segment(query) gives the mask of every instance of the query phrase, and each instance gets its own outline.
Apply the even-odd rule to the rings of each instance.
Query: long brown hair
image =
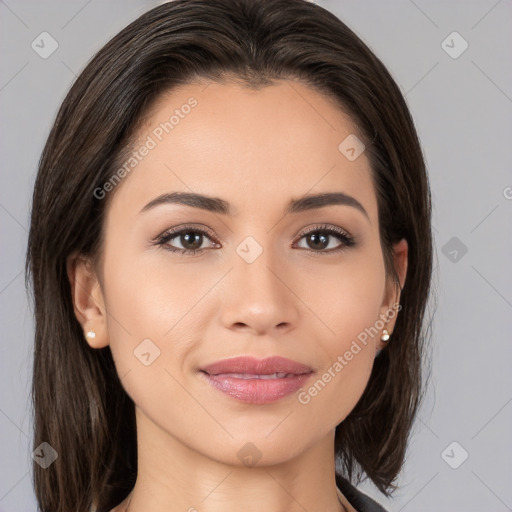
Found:
[[[297,78],[334,99],[358,126],[370,161],[379,210],[380,236],[388,274],[393,272],[392,244],[405,237],[409,245],[407,280],[401,294],[401,306],[390,345],[376,358],[368,386],[353,411],[336,429],[337,472],[352,480],[367,475],[384,494],[389,494],[403,464],[409,434],[422,394],[422,367],[429,325],[426,318],[432,267],[431,201],[424,160],[413,122],[401,92],[383,64],[357,36],[332,13],[306,0],[174,0],[146,12],[116,35],[92,59],[70,89],[59,110],[40,159],[34,191],[26,264],[27,286],[31,278],[35,308],[35,339],[32,393],[34,413],[34,448],[47,441],[58,453],[58,458],[47,470],[34,463],[33,471],[36,496],[41,512],[85,512],[95,505],[97,512],[107,512],[124,499],[134,485],[137,472],[136,430],[134,404],[121,385],[109,347],[97,350],[89,348],[74,312],[66,267],[67,257],[74,252],[93,257],[101,250],[105,203],[94,194],[113,174],[130,150],[140,119],[163,92],[198,78],[220,81],[234,79],[256,89],[281,78]]]

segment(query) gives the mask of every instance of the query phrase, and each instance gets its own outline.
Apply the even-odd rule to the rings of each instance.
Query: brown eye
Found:
[[[211,238],[207,232],[201,229],[188,227],[179,230],[167,232],[160,237],[158,239],[155,243],[172,252],[178,252],[184,254],[194,254],[198,252],[202,252],[205,248],[202,248],[205,239],[211,240]],[[216,245],[214,241],[209,247],[211,247]],[[181,247],[176,247],[176,244],[181,245]],[[169,244],[172,240],[173,244]]]
[[[306,234],[303,234],[300,240],[305,239],[306,247],[302,247],[313,251],[311,252],[328,253],[337,252],[355,244],[354,239],[343,230],[325,226],[310,229]],[[340,242],[336,245],[332,246],[333,242],[335,245],[335,238]]]
[[[196,250],[200,248],[203,242],[204,235],[195,231],[188,231],[186,232],[182,232],[182,234],[176,236],[171,239],[178,238],[184,249],[189,250]]]

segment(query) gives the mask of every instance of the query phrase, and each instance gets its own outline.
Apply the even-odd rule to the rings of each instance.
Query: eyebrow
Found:
[[[174,192],[170,193],[165,193],[152,200],[142,208],[141,213],[163,204],[181,204],[224,215],[233,216],[235,212],[229,203],[223,199],[195,193],[181,192]],[[297,199],[292,199],[287,206],[284,213],[286,214],[297,213],[324,207],[335,205],[343,205],[352,207],[358,210],[362,213],[370,220],[367,212],[360,202],[353,197],[344,193],[338,192],[332,193],[324,193],[313,195],[307,195]]]

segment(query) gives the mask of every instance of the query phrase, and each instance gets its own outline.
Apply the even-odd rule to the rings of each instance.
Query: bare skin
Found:
[[[87,341],[93,349],[110,346],[122,384],[136,405],[138,456],[138,475],[128,512],[204,512],[259,511],[286,512],[354,510],[342,495],[340,504],[335,481],[334,448],[335,427],[350,413],[366,387],[377,351],[383,347],[379,334],[371,337],[324,388],[306,404],[299,402],[296,392],[267,405],[246,404],[215,389],[199,375],[198,368],[215,361],[247,354],[261,359],[276,354],[311,366],[315,373],[303,389],[307,389],[343,356],[360,333],[385,316],[400,299],[393,278],[386,275],[380,242],[377,202],[366,155],[350,161],[337,149],[341,141],[358,130],[330,99],[299,82],[283,80],[255,92],[235,84],[191,84],[164,95],[141,126],[138,148],[150,135],[157,143],[113,191],[106,215],[104,251],[97,269],[84,260],[70,258],[68,267],[76,315],[86,332],[94,329],[96,337]],[[181,204],[161,204],[142,212],[144,206],[161,194],[182,191],[225,199],[234,211],[233,217]],[[289,201],[310,194],[341,192],[356,199],[366,212],[345,203],[285,214]],[[159,246],[151,242],[174,227],[185,225],[207,231],[196,254],[178,254],[164,248],[189,249],[193,243],[179,235]],[[330,233],[323,248],[313,244],[303,232],[309,227],[344,229],[355,241],[352,247]],[[198,104],[158,141],[153,131],[193,96]],[[159,348],[161,354],[147,367],[133,353],[145,338]],[[407,244],[404,239],[395,246],[395,266],[403,287],[407,268]],[[257,465],[246,466],[238,452],[249,443],[256,447]],[[237,250],[240,245],[250,252],[262,248],[261,254],[249,264]],[[392,334],[396,314],[384,327]],[[125,512],[128,498],[112,511]]]

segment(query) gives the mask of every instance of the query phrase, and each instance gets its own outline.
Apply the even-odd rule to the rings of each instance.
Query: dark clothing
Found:
[[[387,512],[386,509],[371,498],[355,487],[346,479],[337,475],[336,476],[336,482],[337,486],[352,506],[359,512]]]

